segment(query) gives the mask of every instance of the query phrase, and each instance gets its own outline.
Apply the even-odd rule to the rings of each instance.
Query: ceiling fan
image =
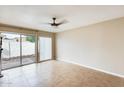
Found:
[[[52,26],[53,27],[57,27],[63,24],[68,23],[66,22],[68,21],[64,20],[58,23],[56,21],[57,18],[55,17],[52,18],[53,22],[51,23],[47,23],[47,24]]]

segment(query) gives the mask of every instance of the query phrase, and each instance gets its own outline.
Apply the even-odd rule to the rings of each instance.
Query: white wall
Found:
[[[121,75],[124,75],[124,18],[120,18],[118,19],[117,19],[100,23],[84,27],[67,31],[57,33],[56,36],[56,46],[57,50],[56,51],[57,55],[57,59],[62,60],[71,61],[79,64],[88,66],[99,69],[109,72]]]

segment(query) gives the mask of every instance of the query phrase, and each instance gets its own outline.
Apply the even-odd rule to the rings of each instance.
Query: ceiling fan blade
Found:
[[[65,24],[69,22],[66,20],[61,21],[63,22],[58,23],[58,25]]]

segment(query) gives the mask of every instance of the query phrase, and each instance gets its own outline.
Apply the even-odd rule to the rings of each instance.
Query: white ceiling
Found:
[[[75,5],[75,6],[70,5],[66,6],[51,6],[41,5],[39,6],[0,6],[0,23],[8,24],[18,26],[30,28],[47,31],[52,32],[56,32],[63,31],[71,29],[76,28],[83,26],[100,22],[107,20],[116,19],[114,18],[124,17],[124,6],[88,6],[84,5],[78,6]],[[62,25],[57,28],[52,27],[45,24],[43,23],[52,22],[51,18],[53,17],[57,17],[58,18],[57,22],[59,22],[63,20],[67,20],[69,22],[67,23]]]

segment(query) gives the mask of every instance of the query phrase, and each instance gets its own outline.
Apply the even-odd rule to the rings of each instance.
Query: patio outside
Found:
[[[20,66],[20,62],[22,62],[22,64],[27,64],[35,62],[35,38],[32,36],[27,36],[21,35],[21,41],[23,42],[20,42],[20,35],[12,34],[5,34],[4,32],[5,38],[3,38],[3,42],[2,47],[3,47],[2,56],[2,69],[10,68],[11,67]],[[22,57],[20,57],[20,52],[22,55]],[[22,45],[22,48],[19,46]]]

